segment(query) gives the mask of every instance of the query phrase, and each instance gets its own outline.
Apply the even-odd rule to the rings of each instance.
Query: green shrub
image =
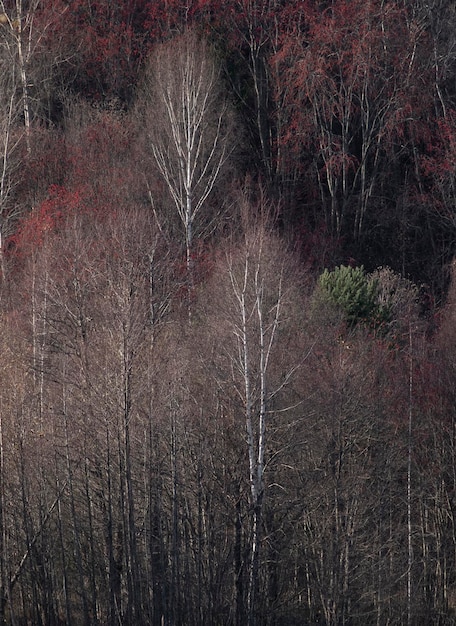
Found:
[[[376,327],[388,318],[388,307],[379,303],[379,287],[377,279],[368,276],[363,267],[351,267],[342,265],[331,271],[326,269],[319,279],[319,289],[321,297],[325,300],[341,309],[350,325],[354,325],[359,322],[367,322]]]

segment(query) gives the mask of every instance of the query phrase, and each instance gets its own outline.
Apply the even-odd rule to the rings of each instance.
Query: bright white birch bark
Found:
[[[146,116],[150,119],[151,147],[156,164],[163,178],[184,229],[186,250],[186,260],[190,286],[192,281],[192,257],[195,232],[195,223],[215,185],[229,153],[228,143],[227,104],[221,92],[218,68],[206,43],[198,39],[194,33],[188,30],[185,34],[159,46],[153,55],[153,64],[150,68],[146,88],[150,99],[149,110]]]
[[[238,345],[238,367],[243,383],[243,398],[249,467],[251,519],[251,537],[249,561],[247,602],[248,624],[252,626],[255,622],[256,600],[258,589],[263,506],[265,490],[265,462],[267,443],[267,425],[270,401],[276,394],[279,389],[270,387],[269,380],[269,365],[272,351],[276,347],[277,335],[281,322],[283,267],[279,267],[272,291],[270,284],[266,284],[266,277],[270,269],[264,248],[267,236],[261,227],[247,244],[247,249],[242,264],[242,272],[236,273],[231,259],[229,266],[230,280],[237,307],[237,313],[233,323],[233,329]]]

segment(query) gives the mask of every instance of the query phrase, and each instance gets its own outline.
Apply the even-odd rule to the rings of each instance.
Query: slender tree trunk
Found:
[[[65,545],[61,504],[60,499],[57,508],[57,520],[62,566],[62,580],[64,597],[65,615],[67,624],[72,624],[71,610],[69,596],[69,591],[68,570]],[[60,490],[59,486],[57,482],[57,488],[59,492]]]
[[[244,574],[243,543],[242,504],[241,501],[240,486],[236,495],[235,523],[234,521],[235,531],[234,560],[235,576],[236,600],[236,626],[244,626],[245,622],[245,614],[244,605],[245,607]]]
[[[3,418],[0,412],[0,626],[5,625],[5,612],[7,604],[8,585],[7,578],[6,555],[6,543],[5,508],[5,487],[4,456],[3,421]]]
[[[409,324],[409,387],[408,410],[407,465],[407,560],[407,622],[408,626],[412,626],[413,622],[412,603],[412,578],[413,556],[412,499],[412,477],[413,415],[413,353],[413,339],[411,322]]]
[[[248,315],[245,292],[249,266],[246,264],[243,290],[239,297],[241,321],[242,363],[244,383],[245,423],[246,427],[249,465],[249,476],[251,511],[251,531],[248,584],[247,595],[247,610],[249,626],[254,626],[255,621],[257,581],[258,577],[258,561],[261,515],[261,486],[262,474],[255,458],[254,411],[251,383],[251,369],[248,333]]]
[[[138,561],[136,538],[136,529],[132,472],[132,460],[130,434],[131,404],[131,357],[128,344],[127,330],[125,324],[122,330],[123,336],[123,371],[122,375],[124,387],[123,392],[123,461],[124,475],[123,479],[124,485],[124,497],[125,513],[124,517],[125,535],[125,546],[127,550],[127,566],[128,596],[127,614],[132,622],[139,625],[141,618],[141,607],[139,581],[137,573]]]
[[[63,393],[64,396],[63,401],[64,406],[63,411],[65,435],[65,455],[69,493],[70,505],[73,529],[73,536],[76,565],[78,574],[79,590],[82,601],[84,625],[91,626],[92,622],[90,618],[88,600],[85,585],[84,569],[82,559],[82,549],[80,537],[79,522],[76,510],[74,487],[73,472],[70,456],[70,451],[68,425],[68,419],[66,407],[66,391],[64,388]]]
[[[180,542],[179,515],[179,484],[178,461],[178,449],[177,416],[173,407],[171,410],[171,469],[172,491],[172,516],[171,539],[171,573],[170,604],[171,626],[178,623],[180,619]]]
[[[22,12],[22,0],[16,0],[16,9],[17,31],[16,37],[18,58],[22,92],[22,106],[26,138],[27,151],[31,153],[30,136],[31,123],[30,114],[30,105],[28,77],[26,69],[27,60],[24,52],[24,48],[22,24],[23,17]]]
[[[87,511],[88,531],[89,552],[90,566],[89,564],[90,584],[90,608],[94,626],[98,625],[97,596],[96,567],[95,538],[95,532],[93,520],[93,505],[89,477],[89,461],[86,455],[84,462],[84,473],[85,491]],[[90,444],[86,440],[85,444],[85,448]]]
[[[122,561],[115,548],[114,531],[115,524],[114,519],[114,506],[112,472],[111,447],[111,435],[108,423],[106,423],[106,500],[106,520],[105,539],[108,563],[108,622],[109,626],[114,626],[122,622],[121,607],[121,581]]]

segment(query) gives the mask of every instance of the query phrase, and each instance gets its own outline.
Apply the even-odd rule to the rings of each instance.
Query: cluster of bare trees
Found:
[[[455,585],[453,405],[451,303],[440,343],[427,345],[415,317],[407,320],[414,339],[377,337],[364,327],[344,331],[338,311],[327,310],[313,298],[312,281],[254,205],[249,206],[251,215],[213,256],[208,278],[194,287],[189,318],[187,298],[171,250],[148,210],[121,211],[112,216],[73,214],[29,256],[10,296],[5,288],[1,323],[2,381],[0,412],[0,508],[2,623],[66,624],[279,624],[452,623]]]
[[[456,491],[454,383],[454,286],[438,327],[428,329],[420,315],[417,288],[387,267],[376,271],[381,305],[389,305],[389,323],[347,322],[341,309],[318,297],[317,276],[304,269],[302,246],[292,244],[264,187],[243,176],[239,112],[230,99],[216,49],[192,28],[154,48],[130,112],[68,100],[62,110],[62,135],[51,146],[46,177],[32,168],[36,137],[57,137],[55,129],[32,128],[46,102],[48,80],[32,62],[52,21],[40,2],[15,2],[2,8],[0,62],[13,71],[2,73],[0,144],[0,237],[16,229],[1,257],[0,322],[0,624],[165,626],[217,624],[258,626],[400,624],[452,624],[456,609]],[[270,179],[286,178],[278,136],[285,129],[271,123],[269,85],[280,65],[266,66],[264,54],[269,41],[264,20],[277,3],[249,2],[245,25],[237,13],[231,13],[246,48],[253,89],[246,99],[259,130],[259,150]],[[372,118],[367,66],[361,84],[365,158],[354,168],[343,161],[320,180],[322,190],[333,191],[336,232],[345,218],[336,202],[336,186],[360,178],[362,190],[355,226],[360,236],[372,190],[366,178],[381,156],[373,132],[383,120]],[[333,160],[329,123],[321,117],[315,92],[306,101],[311,114],[320,120],[322,161]],[[20,162],[35,174],[36,185],[24,185],[17,173]],[[342,80],[340,96],[348,96],[346,114],[357,97]],[[365,31],[367,50],[386,46]],[[69,9],[55,2],[58,19]],[[393,115],[392,100],[382,114]],[[273,40],[278,55],[280,37]]]

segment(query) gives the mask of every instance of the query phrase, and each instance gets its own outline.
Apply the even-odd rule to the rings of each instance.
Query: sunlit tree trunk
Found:
[[[143,103],[154,158],[184,228],[187,272],[190,290],[193,282],[193,247],[198,224],[198,219],[203,212],[207,200],[217,183],[233,142],[231,120],[226,100],[221,89],[220,73],[209,45],[189,29],[182,35],[157,47],[152,54],[146,77],[144,98],[151,101]]]
[[[279,330],[284,322],[283,310],[286,305],[285,286],[285,261],[273,257],[275,264],[274,278],[270,281],[265,272],[271,272],[271,256],[274,243],[270,240],[264,225],[260,223],[245,234],[244,249],[228,256],[228,274],[233,297],[233,305],[231,321],[233,335],[236,341],[238,355],[234,362],[243,385],[238,391],[243,407],[248,459],[250,507],[250,529],[247,586],[246,594],[248,623],[253,626],[258,618],[259,587],[261,576],[261,549],[263,540],[266,457],[268,442],[268,421],[273,412],[271,404],[295,371],[292,366],[284,372],[281,384],[271,380],[270,371],[274,354],[277,349]]]
[[[30,139],[30,122],[29,87],[28,83],[29,79],[27,74],[26,65],[28,55],[24,49],[24,43],[30,47],[31,41],[25,43],[23,37],[23,23],[22,0],[16,0],[16,16],[14,25],[16,32],[17,53],[18,55],[20,77],[22,92],[22,107],[23,113],[27,147],[28,152],[31,152]],[[30,27],[29,34],[31,38],[32,29]]]

